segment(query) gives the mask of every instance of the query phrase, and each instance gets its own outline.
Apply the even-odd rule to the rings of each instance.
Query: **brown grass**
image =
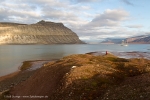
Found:
[[[33,93],[39,93],[35,95],[48,95],[50,100],[64,100],[62,99],[69,100],[98,100],[103,99],[107,91],[113,87],[115,87],[123,82],[128,78],[133,78],[150,72],[150,61],[145,59],[129,59],[119,58],[114,56],[110,54],[102,56],[95,56],[87,54],[81,54],[79,55],[73,55],[62,58],[62,59],[55,62],[51,62],[47,64],[46,63],[42,69],[40,70],[32,77],[21,85],[15,88],[14,89],[11,93],[20,94],[26,93],[26,95]],[[35,88],[37,87],[44,87],[39,91],[43,91],[41,92],[36,92],[40,90]],[[72,66],[76,66],[76,68],[72,68]],[[22,89],[26,87],[26,90]],[[47,91],[52,91],[48,93],[47,92]],[[31,90],[33,91],[27,91],[29,90],[27,89]],[[56,87],[51,87],[51,86],[55,86]],[[32,85],[34,82],[34,86]],[[50,87],[52,88],[47,88]]]
[[[6,79],[16,76],[20,71],[19,70],[15,72],[4,76],[0,77],[0,82]]]
[[[24,61],[20,69],[22,71],[27,69],[31,67],[32,65],[32,61]]]

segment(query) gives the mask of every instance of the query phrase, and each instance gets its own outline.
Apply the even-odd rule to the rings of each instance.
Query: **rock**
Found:
[[[76,68],[78,66],[72,66],[72,69]]]
[[[73,31],[63,25],[62,23],[46,22],[43,20],[35,24],[31,24],[29,25],[25,24],[11,23],[1,22],[0,25],[0,44],[72,44],[83,43]]]

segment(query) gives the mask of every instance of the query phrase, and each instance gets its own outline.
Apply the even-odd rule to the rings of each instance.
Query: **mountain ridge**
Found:
[[[43,20],[33,24],[23,24],[17,23],[1,22],[0,25],[0,44],[74,44],[83,43],[78,37],[76,33],[75,33],[70,29],[63,25],[63,23],[61,23],[47,22]]]
[[[130,37],[132,38],[128,38],[125,40],[129,42],[127,43],[140,44],[149,44],[150,42],[150,35],[140,35],[142,36]]]
[[[135,36],[127,38],[123,38],[117,39],[119,38],[113,39],[115,38],[111,39],[113,38],[108,38],[101,42],[102,43],[113,43],[118,44],[122,43],[122,40],[126,41],[131,44],[149,44],[150,42],[150,35],[142,35],[138,36]]]

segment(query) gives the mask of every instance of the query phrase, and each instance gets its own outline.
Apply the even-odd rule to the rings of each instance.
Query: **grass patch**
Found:
[[[120,63],[116,65],[116,69],[117,69],[124,74],[126,75],[124,76],[128,76],[131,77],[136,76],[141,74],[146,73],[146,68],[145,67],[141,67],[141,68],[136,65],[132,64],[130,64]]]
[[[129,60],[124,58],[120,58],[112,57],[108,57],[105,59],[113,62],[129,62]]]
[[[29,69],[32,65],[32,61],[24,61],[23,64],[20,69],[21,69],[21,71]]]

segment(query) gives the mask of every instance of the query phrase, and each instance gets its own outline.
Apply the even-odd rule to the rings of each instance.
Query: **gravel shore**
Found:
[[[8,75],[0,77],[0,94],[3,93],[3,92],[8,90],[12,87],[18,84],[19,84],[27,79],[31,76],[41,67],[42,67],[43,64],[48,62],[50,61],[29,61],[31,64],[30,68],[27,69],[22,71],[20,70],[17,71]]]
[[[11,87],[20,83],[23,81],[24,81],[32,75],[36,70],[32,70],[34,71],[25,71],[21,72],[21,71],[16,74],[17,75],[12,75],[11,77],[4,79],[1,81],[0,82],[0,92],[2,92],[10,89]]]

